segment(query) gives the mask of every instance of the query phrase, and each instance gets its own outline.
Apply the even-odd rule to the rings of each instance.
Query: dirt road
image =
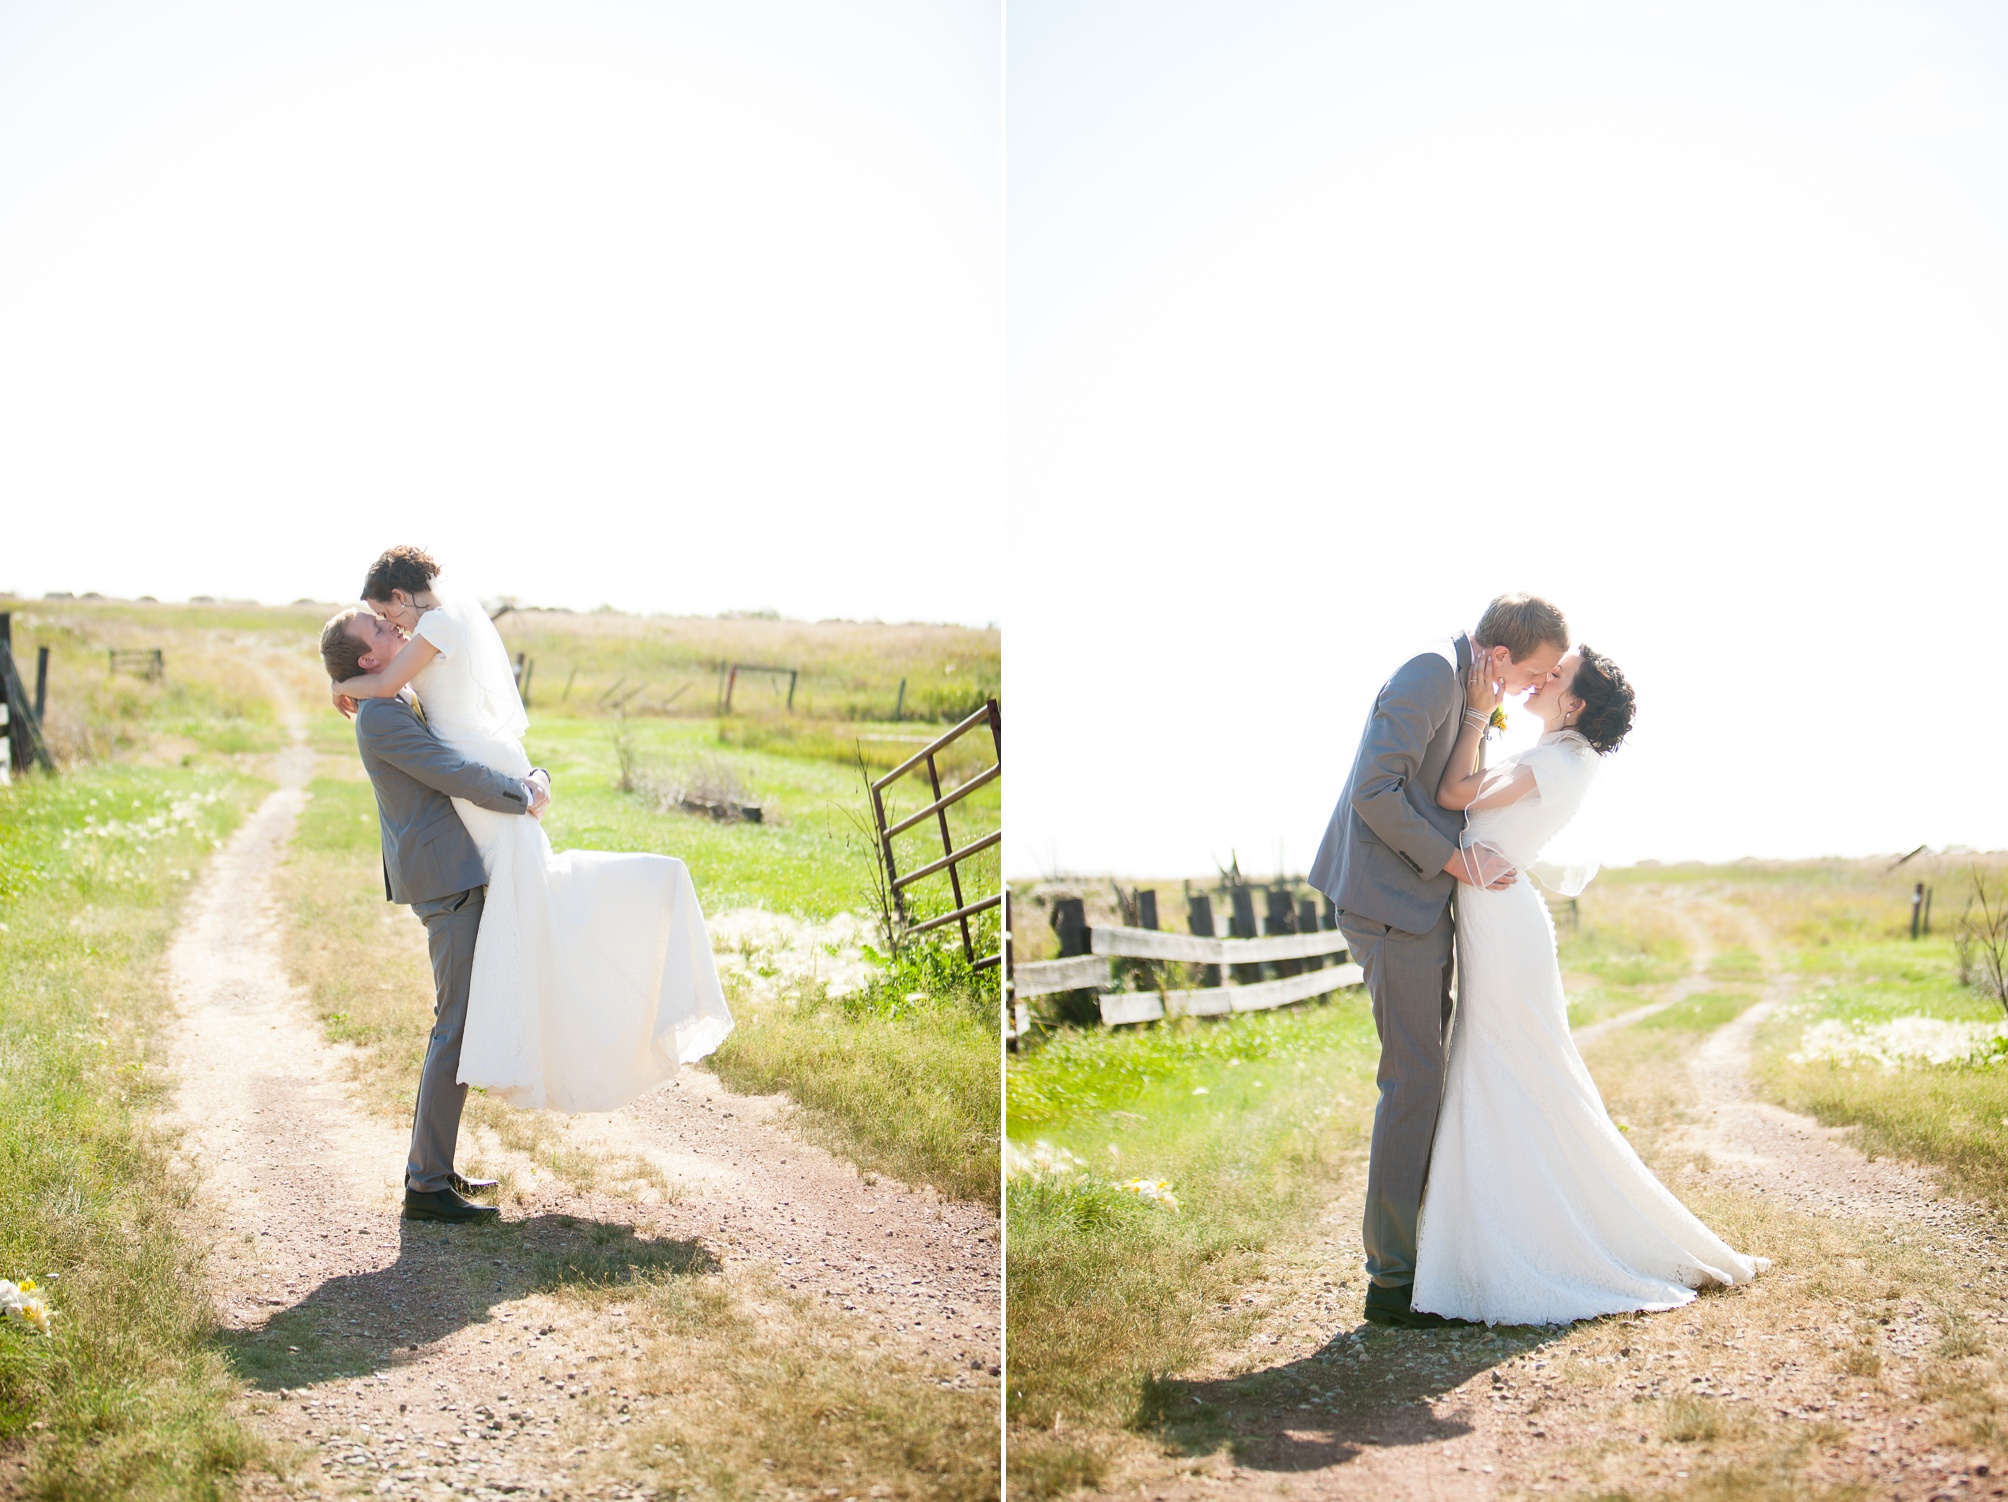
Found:
[[[999,1339],[996,1221],[985,1210],[886,1182],[868,1186],[849,1166],[788,1132],[785,1101],[735,1096],[699,1070],[617,1115],[557,1122],[573,1153],[645,1159],[670,1192],[645,1205],[605,1189],[580,1192],[520,1165],[532,1188],[506,1206],[502,1227],[475,1229],[404,1223],[399,1216],[406,1132],[364,1112],[344,1086],[341,1053],[327,1044],[283,967],[271,881],[305,803],[312,764],[295,707],[287,709],[292,745],[277,761],[275,791],[213,860],[169,960],[180,1016],[174,1055],[188,1168],[201,1177],[200,1203],[224,1339],[246,1381],[245,1412],[274,1442],[279,1467],[250,1488],[271,1495],[646,1495],[662,1466],[711,1464],[741,1492],[781,1494],[798,1459],[765,1457],[751,1476],[729,1477],[727,1460],[682,1454],[683,1436],[727,1424],[729,1397],[655,1347],[665,1338],[618,1301],[563,1296],[572,1287],[621,1288],[649,1268],[720,1285],[791,1333],[824,1329],[931,1388],[995,1394]],[[911,1494],[902,1478],[878,1476],[856,1454],[831,1454],[816,1469],[830,1496]],[[753,1328],[737,1344],[750,1348],[770,1333]]]
[[[2000,1495],[2003,1456],[1969,1440],[1973,1403],[1995,1401],[1956,1360],[1994,1360],[2008,1282],[2008,1238],[1991,1214],[1942,1194],[1928,1170],[1858,1153],[1847,1136],[1757,1100],[1750,1086],[1751,1044],[1764,1018],[1791,995],[1767,936],[1742,909],[1691,898],[1690,920],[1734,935],[1766,957],[1765,998],[1693,1049],[1685,1130],[1659,1159],[1680,1194],[1742,1247],[1775,1261],[1752,1287],[1713,1292],[1680,1311],[1545,1331],[1393,1332],[1363,1324],[1358,1187],[1326,1206],[1315,1243],[1270,1259],[1267,1276],[1218,1318],[1241,1335],[1210,1367],[1171,1385],[1165,1411],[1208,1416],[1171,1429],[1169,1446],[1120,1445],[1103,1490],[1108,1497],[1475,1498],[1533,1495],[1807,1497],[1828,1486],[1900,1499]],[[1704,960],[1674,995],[1703,989],[1707,944],[1695,951]],[[1656,1006],[1599,1026],[1604,1037]]]

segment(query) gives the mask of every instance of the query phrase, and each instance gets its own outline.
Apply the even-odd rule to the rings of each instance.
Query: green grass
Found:
[[[0,791],[0,1209],[0,1276],[45,1280],[57,1313],[52,1339],[0,1329],[0,1442],[28,1437],[26,1491],[42,1498],[220,1497],[254,1453],[254,1443],[226,1413],[234,1384],[210,1338],[213,1321],[198,1248],[177,1229],[191,1183],[171,1169],[167,1143],[148,1124],[166,1091],[162,1030],[173,1014],[161,963],[194,872],[259,790],[250,779],[216,770],[103,767]]]
[[[852,818],[868,816],[865,795],[857,770],[830,759],[720,744],[717,721],[635,720],[618,727],[608,722],[537,714],[525,743],[532,759],[552,772],[554,803],[545,825],[555,847],[646,851],[675,855],[689,865],[706,912],[751,905],[818,919],[865,907],[875,854]],[[666,782],[710,762],[736,774],[753,801],[768,805],[764,823],[720,822],[678,811],[659,812],[654,800],[620,791],[616,735],[625,731],[646,774]],[[951,834],[959,845],[998,827],[1002,809],[996,782],[978,790],[949,810]],[[896,853],[908,870],[940,854],[939,833],[930,821],[898,838]],[[963,868],[970,891],[996,891],[996,853],[984,851]],[[937,911],[947,911],[945,881],[930,880],[914,890]],[[910,812],[927,800],[911,789],[899,812]]]
[[[1357,990],[1329,1003],[1270,1014],[1159,1025],[1116,1033],[1067,1031],[1008,1065],[1006,1089],[1010,1137],[1021,1149],[1043,1140],[1086,1159],[1085,1185],[1013,1179],[1007,1190],[1010,1375],[1007,1400],[1015,1425],[1049,1429],[1056,1415],[1114,1426],[1135,1419],[1152,1378],[1191,1362],[1203,1349],[1199,1320],[1208,1305],[1249,1275],[1263,1249],[1292,1232],[1304,1211],[1356,1163],[1370,1122],[1376,1045],[1370,1014]],[[1182,1208],[1175,1214],[1114,1187],[1132,1177],[1172,1180]]]
[[[1706,1034],[1733,1020],[1758,1000],[1756,993],[1740,990],[1714,990],[1691,995],[1637,1022],[1635,1026],[1646,1033],[1672,1031]]]
[[[0,1327],[0,1490],[50,1498],[220,1498],[260,1451],[228,1413],[237,1384],[217,1341],[199,1250],[178,1231],[192,1180],[171,1170],[167,1146],[150,1122],[164,1100],[159,1031],[172,1014],[162,963],[178,909],[204,858],[261,789],[234,764],[283,740],[264,675],[284,676],[307,703],[309,744],[355,770],[353,729],[323,705],[313,638],[331,606],[3,600],[22,659],[51,646],[48,735],[66,775],[0,793],[0,1277],[44,1277],[59,1318],[48,1342]],[[551,831],[561,845],[665,851],[689,862],[708,910],[750,903],[819,918],[862,906],[871,858],[840,810],[863,805],[848,746],[859,737],[923,735],[933,726],[842,721],[891,710],[899,677],[909,677],[908,716],[953,716],[996,686],[997,634],[952,628],[683,621],[542,615],[532,751],[560,777]],[[360,1076],[379,1106],[409,1087],[431,1007],[421,932],[406,910],[382,902],[373,800],[361,780],[318,780],[281,888],[294,918],[287,940],[331,1035],[362,1046]],[[809,1115],[837,1136],[854,1119],[863,1161],[893,1161],[902,1131],[921,1143],[903,1162],[954,1161],[978,1189],[984,1160],[995,1175],[994,1008],[978,1028],[971,1000],[933,1007],[810,1008],[773,1026],[818,1028],[817,1045],[744,1017],[734,1045],[800,1095],[829,1087],[833,1043],[848,1053],[868,1122],[828,1101]],[[728,724],[653,714],[625,721],[645,758],[665,771],[694,756],[728,759],[772,808],[768,824],[722,826],[656,806],[615,787],[614,721],[600,706],[549,714],[556,658],[577,648],[581,700],[595,675],[715,657],[803,654],[805,716],[786,717],[748,691]],[[909,1383],[886,1400],[825,1335],[818,1366],[757,1392],[759,1403],[801,1411],[802,1438],[849,1448],[864,1469],[938,1469],[973,1452],[967,1397]],[[163,682],[106,673],[107,647],[161,647],[168,662]],[[695,1348],[681,1388],[762,1351],[736,1343]],[[950,814],[958,837],[997,825],[999,793],[990,787]],[[867,740],[866,761],[881,769],[910,751],[908,740]],[[949,778],[967,774],[986,735],[943,760]],[[212,794],[182,818],[146,823],[178,797]],[[900,844],[909,869],[926,848],[925,826]],[[741,1414],[752,1400],[732,1391],[708,1408]],[[83,836],[85,818],[121,822],[110,836]],[[899,1423],[878,1423],[878,1402],[896,1406]],[[904,809],[927,796],[908,783]]]
[[[1871,1063],[1844,1065],[1822,1060],[1795,1063],[1789,1058],[1806,1028],[1827,1018],[1868,1025],[1914,1015],[1963,1021],[2000,1022],[2003,1008],[1959,982],[1951,943],[1943,934],[1919,941],[1858,932],[1822,947],[1816,964],[1808,965],[1802,1004],[1777,1015],[1760,1029],[1756,1061],[1762,1083],[1774,1100],[1829,1124],[1860,1126],[1858,1145],[1867,1152],[1915,1158],[1945,1168],[1955,1189],[2008,1209],[2008,1067],[1919,1064],[1890,1069]]]
[[[805,1110],[809,1136],[868,1170],[935,1187],[949,1196],[996,1205],[999,1188],[997,971],[970,973],[959,964],[959,950],[945,968],[954,978],[923,993],[908,992],[910,972],[891,972],[870,992],[838,1002],[817,995],[781,1000],[737,1014],[735,1030],[709,1063],[724,1081],[737,1090],[757,1093],[784,1090]],[[901,1004],[909,994],[926,994],[926,1002]]]

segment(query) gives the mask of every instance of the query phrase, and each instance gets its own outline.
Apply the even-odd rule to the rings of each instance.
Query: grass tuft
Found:
[[[970,970],[958,949],[911,950],[862,991],[832,999],[820,986],[808,986],[754,1008],[735,1008],[736,1028],[712,1060],[712,1068],[735,1090],[759,1093],[785,1090],[802,1108],[805,1133],[866,1169],[935,1188],[952,1197],[995,1204],[1000,1187],[997,1093],[997,972]]]
[[[1008,1065],[1007,1099],[1012,1140],[1022,1147],[1046,1139],[1087,1161],[1088,1171],[1056,1181],[1013,1180],[1007,1191],[1010,1377],[1007,1399],[1017,1434],[1046,1427],[1061,1413],[1120,1429],[1148,1410],[1152,1380],[1190,1364],[1204,1349],[1207,1310],[1252,1273],[1259,1255],[1357,1164],[1371,1107],[1372,1022],[1356,992],[1340,1000],[1287,1012],[1159,1025],[1125,1033],[1065,1031]],[[1183,1209],[1170,1213],[1116,1187],[1130,1177],[1171,1179]]]

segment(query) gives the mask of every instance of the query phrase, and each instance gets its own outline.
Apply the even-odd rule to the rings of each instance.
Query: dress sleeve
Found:
[[[422,614],[413,634],[433,645],[441,658],[451,658],[461,646],[462,636],[459,623],[445,609],[431,609]]]
[[[1586,789],[1592,768],[1586,757],[1594,754],[1563,744],[1551,744],[1532,748],[1520,758],[1534,775],[1539,795],[1545,804],[1572,807]]]

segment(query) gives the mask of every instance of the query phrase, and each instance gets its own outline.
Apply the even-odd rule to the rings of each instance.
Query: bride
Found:
[[[1456,924],[1458,999],[1442,1101],[1418,1228],[1412,1308],[1457,1320],[1515,1324],[1561,1323],[1627,1311],[1665,1310],[1690,1302],[1699,1287],[1748,1283],[1768,1262],[1735,1252],[1688,1211],[1647,1168],[1611,1121],[1570,1035],[1552,921],[1531,882],[1495,889],[1461,886]],[[1614,750],[1632,726],[1633,693],[1613,663],[1586,646],[1565,656],[1526,702],[1548,728],[1537,745],[1486,771],[1478,766],[1484,724],[1500,697],[1478,663],[1466,684],[1470,712],[1436,793],[1441,807],[1468,811],[1462,847],[1488,842],[1525,871],[1578,809],[1600,757]]]
[[[712,1053],[732,1027],[694,886],[682,861],[659,855],[552,850],[539,820],[497,814],[455,797],[454,805],[478,849],[489,881],[472,970],[458,1081],[497,1093],[514,1105],[574,1112],[614,1110],[668,1080],[680,1066]],[[439,565],[416,547],[385,551],[368,572],[364,601],[410,639],[383,670],[336,684],[336,701],[395,696],[410,683],[432,733],[465,759],[520,778],[532,771],[519,737],[528,726],[504,644],[481,606],[435,588]]]

